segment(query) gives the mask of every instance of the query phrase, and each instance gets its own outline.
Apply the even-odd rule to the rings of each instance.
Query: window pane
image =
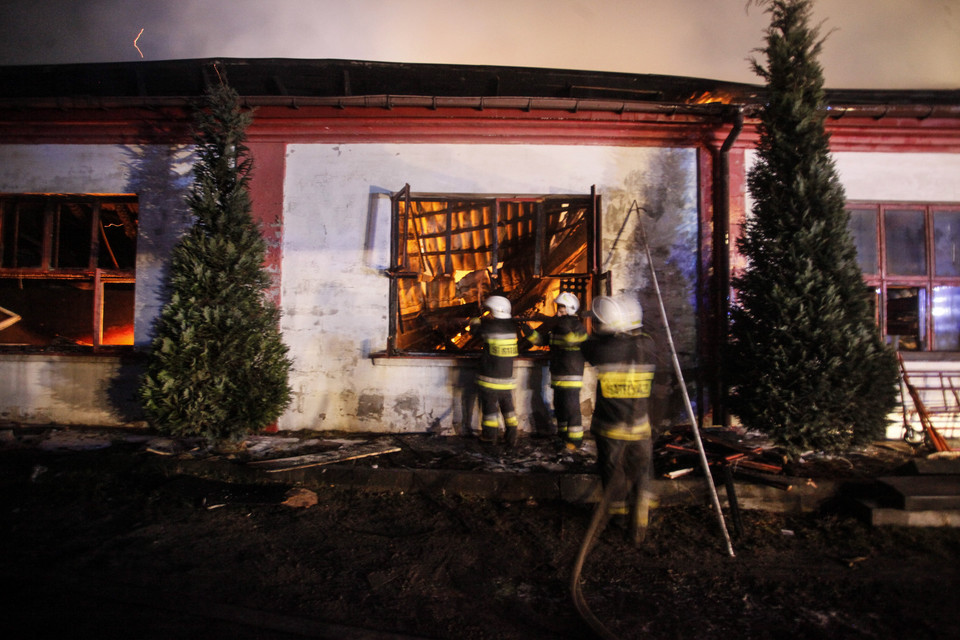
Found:
[[[0,305],[23,317],[20,321],[0,332],[0,344],[65,347],[92,344],[93,298],[93,282],[85,280],[23,279],[0,279]]]
[[[3,260],[2,267],[13,268],[33,268],[42,266],[44,230],[44,216],[45,204],[41,201],[12,201],[5,207],[3,221]]]
[[[960,211],[936,211],[934,215],[934,241],[935,275],[940,276],[960,276]]]
[[[933,350],[960,351],[960,287],[948,286],[938,286],[933,289],[933,307],[932,311],[933,321],[934,341]]]
[[[856,247],[858,263],[862,272],[866,274],[876,274],[879,270],[877,228],[876,222],[877,218],[877,213],[875,209],[855,209],[849,211],[849,229]]]
[[[915,210],[890,210],[885,212],[884,220],[885,224],[886,256],[887,271],[891,274],[902,275],[926,275],[925,224],[923,211]]]
[[[546,245],[542,262],[542,272],[546,275],[558,275],[566,273],[585,273],[587,269],[587,222],[590,217],[591,203],[589,198],[549,198],[544,201],[544,217]]]
[[[51,262],[51,266],[55,268],[89,268],[91,241],[91,227],[93,212],[93,206],[89,203],[82,203],[72,202],[59,205],[55,215],[55,242]]]
[[[99,251],[97,266],[103,269],[112,269],[131,270],[135,268],[136,256],[137,225],[138,207],[135,203],[103,203],[100,212],[100,228]]]
[[[925,333],[924,311],[926,302],[926,289],[917,287],[889,288],[887,292],[886,309],[886,325],[887,343],[900,350],[916,351],[922,350]]]
[[[102,345],[134,345],[134,294],[135,288],[133,283],[113,283],[109,282],[103,284],[103,318]]]

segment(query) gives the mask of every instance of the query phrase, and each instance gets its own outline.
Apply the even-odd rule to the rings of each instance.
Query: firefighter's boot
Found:
[[[499,425],[494,426],[486,425],[482,425],[480,437],[481,442],[488,443],[493,445],[497,444],[499,433],[500,432]]]
[[[518,442],[519,433],[517,426],[508,425],[505,429],[505,437],[504,441],[505,445],[509,448],[515,448]]]
[[[569,425],[566,431],[565,441],[568,449],[577,449],[581,447],[583,440],[584,431],[582,425]]]
[[[628,541],[635,545],[639,546],[644,541],[648,527],[649,521],[649,511],[653,500],[651,494],[646,491],[639,491],[631,507],[628,525]]]

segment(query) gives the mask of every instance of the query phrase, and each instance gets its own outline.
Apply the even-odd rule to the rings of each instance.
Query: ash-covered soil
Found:
[[[289,486],[269,476],[241,485],[211,472],[184,474],[173,458],[145,451],[142,443],[90,451],[47,451],[29,446],[0,451],[0,535],[5,561],[5,637],[188,638],[430,638],[473,639],[588,638],[592,632],[578,614],[570,595],[571,570],[591,518],[591,506],[554,502],[504,502],[417,493],[370,494],[336,488]],[[618,638],[956,638],[959,627],[953,605],[960,588],[960,531],[952,529],[872,528],[839,510],[793,517],[756,510],[743,512],[744,535],[732,539],[736,557],[729,557],[714,514],[707,505],[656,509],[647,540],[638,549],[626,543],[622,530],[612,525],[603,531],[584,565],[582,590],[592,613]],[[419,447],[393,458],[367,458],[343,464],[408,464],[444,453]],[[858,459],[829,462],[855,475]],[[465,465],[477,458],[460,451]]]

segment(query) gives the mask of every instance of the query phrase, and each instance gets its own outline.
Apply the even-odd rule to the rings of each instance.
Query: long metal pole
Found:
[[[676,349],[673,341],[665,307],[661,293],[641,215],[642,209],[635,200],[627,214],[635,209],[641,237],[649,267],[663,322],[675,372],[678,379],[688,417],[691,423],[692,431],[697,446],[702,467],[707,480],[713,505],[718,517],[721,530],[725,540],[728,552],[731,557],[735,556],[731,541],[722,512],[718,495],[706,455],[695,416],[683,376]]]

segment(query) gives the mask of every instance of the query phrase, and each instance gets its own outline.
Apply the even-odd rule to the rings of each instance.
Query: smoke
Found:
[[[762,44],[769,17],[756,3],[737,0],[349,0],[175,0],[132,3],[126,0],[0,0],[0,64],[35,64],[140,60],[133,42],[141,28],[145,30],[137,43],[147,60],[219,57],[333,58],[398,62],[521,66],[690,76],[757,83],[748,60]],[[827,86],[835,88],[960,88],[960,0],[815,0],[814,17],[826,37],[822,59]]]

